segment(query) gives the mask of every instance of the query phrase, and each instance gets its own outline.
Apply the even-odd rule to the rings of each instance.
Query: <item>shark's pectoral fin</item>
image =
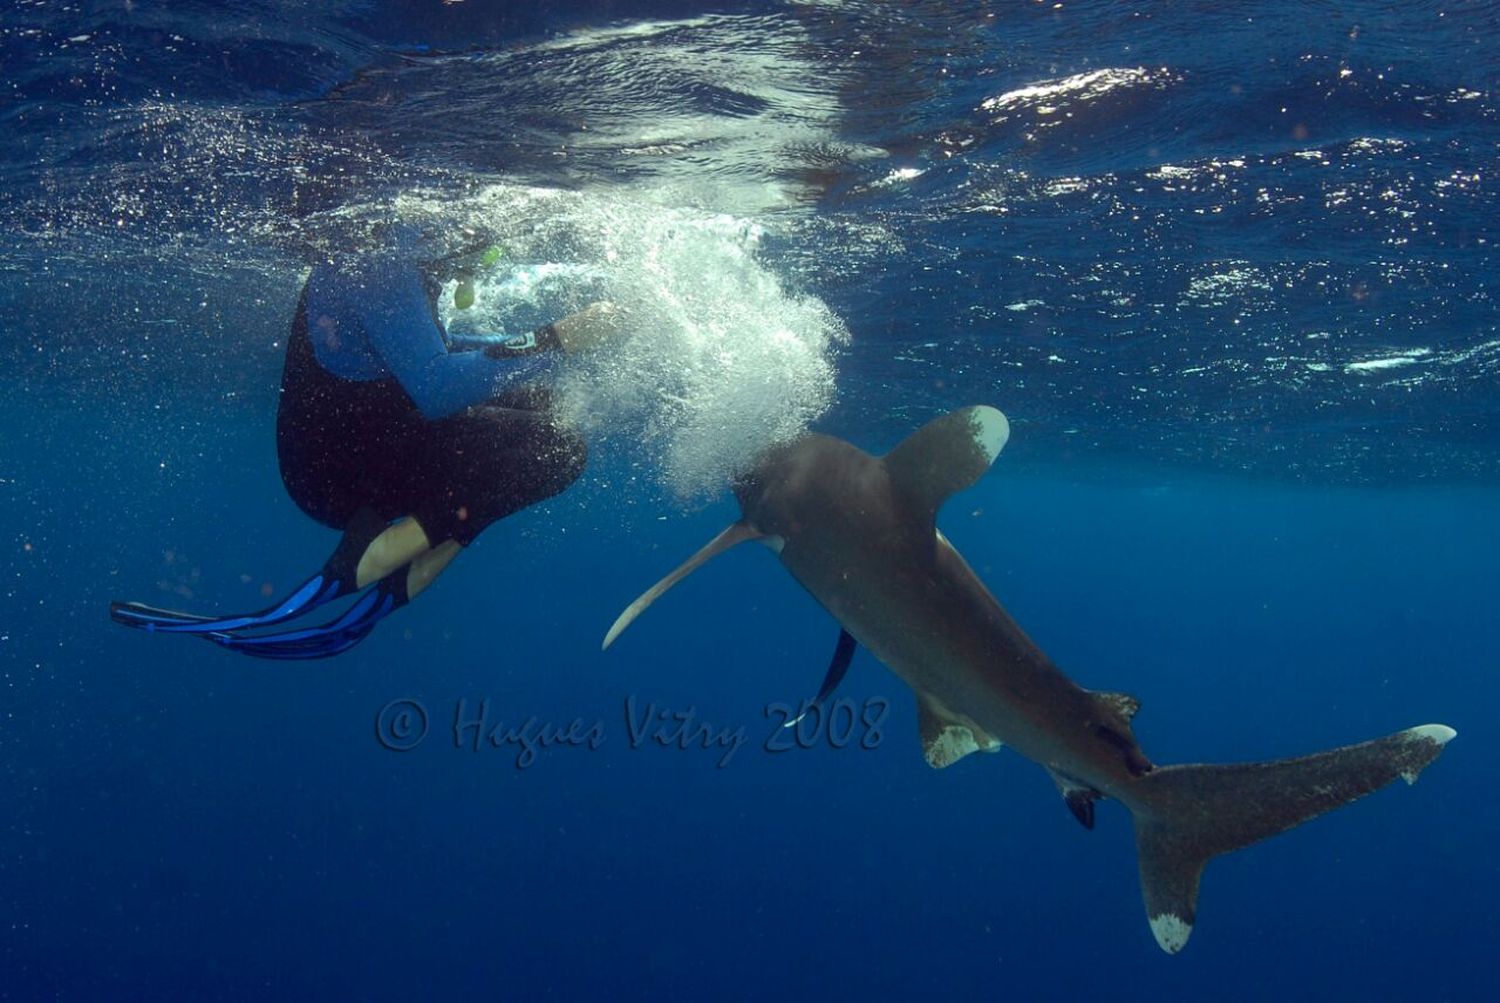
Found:
[[[991,752],[997,751],[1003,746],[1000,741],[985,733],[971,722],[959,719],[949,713],[934,699],[918,691],[917,695],[919,728],[925,759],[933,768],[943,768],[974,752],[980,751]]]
[[[972,485],[986,472],[1008,440],[1009,422],[999,410],[988,406],[975,406],[960,409],[928,423],[905,439],[882,459],[893,483],[933,514],[949,496]]]
[[[808,712],[824,703],[839,686],[846,674],[857,646],[855,638],[845,629],[841,628],[835,650],[818,693],[796,717],[784,723],[782,728],[793,728],[805,717]]]
[[[674,585],[704,563],[726,550],[742,542],[761,538],[764,534],[740,520],[731,525],[676,569],[658,582],[628,606],[612,625],[601,646],[606,650],[626,627],[658,598]]]
[[[1066,805],[1075,818],[1087,829],[1093,830],[1095,817],[1094,802],[1104,796],[1100,792],[1054,770],[1048,769],[1049,773],[1064,799]]]

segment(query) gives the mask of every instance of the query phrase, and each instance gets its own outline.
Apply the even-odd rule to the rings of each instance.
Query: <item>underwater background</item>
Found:
[[[1495,305],[1500,6],[1492,3],[783,3],[83,2],[17,0],[0,11],[0,777],[0,999],[717,997],[724,998],[1489,999],[1500,887],[1494,746],[1500,541],[1500,316]],[[1460,736],[1425,775],[1208,866],[1193,940],[1179,957],[1157,950],[1141,906],[1128,813],[1107,802],[1092,833],[1077,826],[1042,769],[1006,751],[934,771],[922,761],[910,691],[862,651],[826,724],[789,740],[778,724],[821,680],[838,628],[763,548],[740,548],[694,574],[601,655],[603,631],[630,600],[739,515],[726,483],[762,446],[809,426],[883,452],[931,417],[976,402],[1005,410],[1013,434],[991,473],[944,508],[938,524],[1027,631],[1079,684],[1138,695],[1137,737],[1158,764],[1292,756],[1441,721]],[[505,251],[463,323],[516,330],[602,297],[630,307],[633,328],[618,349],[560,374],[567,409],[591,439],[590,470],[565,494],[492,527],[431,590],[347,654],[321,663],[270,663],[109,623],[112,598],[208,612],[257,609],[314,570],[336,541],[284,497],[272,436],[284,340],[307,267],[376,246],[390,220],[414,224],[440,249],[480,227]],[[475,740],[495,727],[575,736],[540,750]],[[674,722],[691,714],[716,740],[677,743]]]

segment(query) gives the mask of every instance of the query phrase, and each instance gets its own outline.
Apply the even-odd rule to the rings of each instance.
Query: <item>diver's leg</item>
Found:
[[[463,547],[455,540],[447,540],[417,557],[410,564],[407,572],[406,589],[408,597],[414,597],[428,586],[457,556]]]
[[[358,561],[356,572],[356,586],[361,588],[386,576],[397,569],[407,565],[430,551],[432,546],[421,524],[415,518],[407,517],[388,527],[371,542]]]
[[[426,424],[395,380],[345,381],[321,369],[309,340],[305,296],[293,320],[277,416],[277,450],[282,479],[293,502],[314,520],[344,532],[339,545],[318,571],[281,600],[259,612],[226,616],[190,614],[133,603],[111,603],[111,616],[117,623],[148,630],[228,638],[243,631],[279,624],[379,581],[375,598],[362,598],[343,616],[312,633],[337,625],[336,639],[348,646],[386,613],[405,602],[406,566],[431,547],[421,525],[407,518],[391,526],[390,519],[406,514],[402,500],[407,446],[419,443]],[[284,643],[313,643],[303,630],[278,633]]]
[[[369,634],[377,622],[428,586],[477,535],[492,522],[564,490],[582,471],[587,453],[581,438],[555,424],[549,411],[480,406],[426,427],[399,444],[388,443],[377,505],[412,513],[391,526],[370,507],[357,512],[338,548],[323,568],[286,600],[262,613],[232,617],[201,617],[132,604],[113,604],[116,621],[143,628],[196,634],[232,650],[264,658],[297,659],[325,657],[345,651]],[[370,585],[377,583],[338,618],[314,627],[248,635],[243,630],[276,624]]]
[[[347,651],[368,636],[380,620],[405,604],[428,585],[462,550],[456,541],[449,540],[423,552],[403,566],[388,573],[337,618],[316,626],[255,635],[225,631],[206,633],[201,635],[222,647],[255,657],[282,660],[302,660],[329,657]]]
[[[240,628],[247,626],[266,626],[278,621],[263,620],[252,624],[236,624],[226,627],[200,627],[193,632],[227,649],[261,658],[282,659],[313,659],[339,654],[363,640],[380,620],[409,601],[410,596],[421,590],[449,563],[458,550],[457,544],[444,544],[433,550],[419,522],[409,517],[387,527],[381,519],[381,530],[361,543],[358,549],[341,548],[345,555],[342,563],[348,587],[333,597],[359,591],[372,583],[376,584],[335,619],[319,625],[251,635]],[[301,613],[311,609],[311,605],[302,607]]]
[[[347,650],[369,633],[377,621],[409,601],[409,597],[425,588],[457,554],[459,545],[451,540],[434,551],[420,519],[407,517],[389,525],[368,506],[357,511],[341,543],[320,571],[284,600],[260,613],[225,617],[211,617],[161,610],[135,603],[114,603],[110,611],[117,622],[146,629],[197,634],[231,650],[267,658],[317,658]],[[334,620],[318,625],[252,635],[246,631],[278,624],[365,588],[373,583],[377,586]],[[376,503],[385,508],[404,503],[404,485],[424,480],[403,475],[387,478],[384,485],[363,477],[366,491],[377,494]]]
[[[414,452],[407,509],[434,543],[453,541],[465,547],[492,523],[562,492],[582,474],[588,453],[582,437],[554,420],[546,388],[516,388],[501,399],[507,402],[525,400],[526,408],[484,404],[434,424],[423,448]]]
[[[363,640],[381,620],[429,585],[482,526],[469,523],[469,514],[462,502],[468,493],[447,487],[486,454],[484,447],[493,444],[494,424],[466,413],[463,420],[448,419],[410,428],[406,434],[382,444],[380,463],[367,466],[359,479],[365,492],[377,494],[376,502],[384,508],[412,513],[368,537],[349,565],[354,590],[375,584],[338,617],[323,624],[252,635],[234,628],[197,632],[224,648],[256,657],[278,659],[312,659],[339,654]]]
[[[523,408],[482,404],[427,428],[421,444],[411,449],[406,503],[413,516],[392,526],[377,544],[389,544],[390,557],[378,564],[372,555],[371,569],[396,568],[403,557],[410,561],[404,590],[408,600],[426,588],[489,524],[564,490],[582,473],[587,453],[582,438],[558,426],[550,413],[551,395],[545,386],[519,387],[505,396],[506,404],[525,402]],[[361,583],[367,566],[361,563]]]

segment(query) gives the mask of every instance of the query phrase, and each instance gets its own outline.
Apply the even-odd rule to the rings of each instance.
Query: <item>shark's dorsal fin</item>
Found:
[[[926,760],[933,768],[944,768],[971,753],[979,751],[994,752],[1002,748],[1000,741],[976,729],[969,723],[957,720],[945,712],[936,701],[918,691],[917,700],[919,730]]]
[[[892,481],[933,515],[949,496],[974,484],[988,469],[1007,441],[1009,433],[1008,421],[998,409],[984,405],[962,408],[928,423],[906,438],[882,459]]]
[[[1049,768],[1048,772],[1062,795],[1066,805],[1075,818],[1087,829],[1092,830],[1094,826],[1094,802],[1103,796],[1100,792],[1056,771]]]
[[[718,554],[744,541],[761,538],[763,534],[751,527],[743,521],[738,521],[727,528],[681,565],[640,596],[623,611],[608,631],[602,646],[606,650],[625,628],[658,598],[680,580]]]

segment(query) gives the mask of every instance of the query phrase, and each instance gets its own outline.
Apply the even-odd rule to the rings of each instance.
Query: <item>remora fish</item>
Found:
[[[1096,799],[1120,800],[1134,816],[1144,903],[1152,931],[1163,951],[1177,953],[1192,934],[1200,875],[1208,860],[1291,828],[1403,777],[1410,784],[1457,733],[1441,723],[1418,726],[1383,738],[1299,758],[1247,764],[1154,766],[1142,751],[1130,726],[1139,702],[1129,695],[1084,690],[1064,675],[1015,623],[934,524],[938,507],[952,494],[975,483],[1008,440],[1008,422],[998,410],[982,406],[963,409],[929,423],[879,459],[839,439],[811,434],[768,451],[734,488],[744,516],[625,610],[605,637],[605,648],[656,598],[701,564],[737,543],[757,538],[770,546],[796,578],[845,628],[820,697],[836,686],[858,641],[915,690],[924,754],[933,767],[944,767],[972,752],[1010,746],[1049,771],[1075,818],[1092,829]]]

